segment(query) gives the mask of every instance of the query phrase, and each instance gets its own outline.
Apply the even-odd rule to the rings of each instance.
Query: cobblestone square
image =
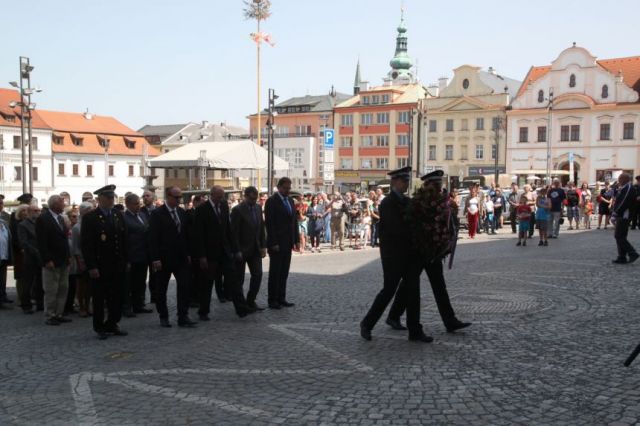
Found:
[[[501,235],[461,241],[453,270],[446,272],[449,290],[458,318],[475,323],[463,332],[447,334],[439,318],[426,277],[422,277],[422,321],[434,344],[410,343],[403,332],[392,331],[381,321],[374,330],[372,343],[359,338],[358,323],[381,287],[381,269],[377,249],[294,255],[289,286],[294,308],[255,314],[243,319],[237,318],[228,304],[213,303],[212,322],[200,323],[196,329],[160,328],[155,313],[121,321],[130,336],[98,341],[91,330],[91,320],[74,317],[72,324],[47,328],[39,316],[25,316],[16,309],[0,312],[0,425],[65,425],[336,424],[634,424],[640,420],[640,360],[627,369],[621,363],[640,340],[638,289],[640,265],[611,265],[615,249],[612,231],[564,232],[547,247],[538,247],[534,238],[528,247],[515,247],[516,241],[506,229]],[[258,303],[266,305],[266,273]],[[631,231],[630,242],[640,246],[640,232]]]

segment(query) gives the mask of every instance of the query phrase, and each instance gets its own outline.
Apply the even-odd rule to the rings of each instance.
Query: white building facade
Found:
[[[508,113],[508,138],[507,172],[521,183],[545,178],[547,166],[547,137],[550,136],[550,166],[553,176],[561,178],[564,184],[570,180],[578,183],[611,180],[622,171],[637,174],[640,167],[640,149],[638,131],[640,124],[640,56],[623,58],[598,60],[587,49],[575,46],[565,49],[550,66],[532,67],[512,104],[512,108]]]
[[[289,163],[289,169],[275,172],[276,177],[281,177],[286,176],[292,179],[292,187],[297,190],[312,192],[315,191],[314,180],[317,174],[317,163],[316,159],[317,145],[317,139],[314,137],[289,137],[285,138],[274,138],[274,155],[281,158]]]

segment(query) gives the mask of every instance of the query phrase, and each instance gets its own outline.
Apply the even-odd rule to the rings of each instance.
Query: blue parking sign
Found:
[[[333,149],[334,147],[334,129],[325,129],[324,132],[324,145],[325,149]]]

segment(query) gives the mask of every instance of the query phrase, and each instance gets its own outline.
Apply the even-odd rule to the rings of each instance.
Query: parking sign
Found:
[[[334,129],[325,129],[324,132],[324,145],[325,149],[333,149],[334,147]]]

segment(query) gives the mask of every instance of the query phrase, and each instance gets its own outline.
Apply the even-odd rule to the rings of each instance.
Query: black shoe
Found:
[[[613,259],[612,263],[617,264],[624,264],[628,263],[626,259],[627,258],[618,258],[614,260]]]
[[[134,313],[136,314],[140,314],[153,313],[153,310],[142,307],[143,308],[138,308],[133,310]]]
[[[254,302],[247,302],[247,305],[255,311],[263,311],[266,309],[264,308],[259,306]]]
[[[446,328],[448,333],[452,333],[456,331],[457,330],[462,329],[468,327],[472,325],[472,323],[468,322],[463,322],[456,319],[456,320],[446,325]]]
[[[219,303],[226,303],[227,301],[227,299],[223,297],[220,297],[219,299]]]
[[[36,310],[40,312],[44,311],[44,306],[37,306]]]
[[[102,331],[101,332],[97,332],[97,338],[100,340],[105,340],[107,339],[109,335],[106,332]]]
[[[178,325],[180,327],[193,328],[195,327],[197,323],[191,320],[187,317],[186,318],[180,319],[179,318]]]
[[[36,312],[31,308],[24,308],[23,311],[23,313],[28,315],[33,314]]]
[[[136,314],[132,311],[127,311],[123,313],[123,316],[127,318],[132,318],[136,317]]]
[[[634,254],[629,254],[629,258],[628,263],[632,263],[636,261],[640,256],[638,253],[632,253]]]
[[[545,240],[544,242],[544,246],[548,246],[548,240]]]
[[[392,318],[387,318],[386,323],[387,324],[394,330],[407,330],[407,328],[401,324],[400,320],[390,319]]]
[[[268,307],[271,309],[275,309],[278,310],[282,308],[282,306],[280,304],[276,303],[269,303]]]
[[[206,314],[202,314],[200,315],[199,316],[199,320],[202,321],[210,321],[210,317]]]
[[[61,323],[68,323],[72,322],[72,320],[63,316],[60,316],[56,317],[57,321]]]
[[[57,318],[53,317],[48,319],[45,322],[46,325],[57,326],[61,325]]]
[[[166,328],[171,328],[172,326],[168,319],[160,319],[160,326]]]
[[[527,245],[527,241],[525,239],[522,244],[522,246],[526,246]],[[529,238],[531,238],[530,236]]]
[[[429,343],[433,342],[433,337],[427,335],[422,332],[420,334],[414,335],[410,335],[409,337],[409,341],[413,341],[420,342]]]
[[[517,246],[521,246],[522,245],[521,241],[517,241],[519,242],[515,245]]]
[[[286,301],[281,301],[279,304],[283,307],[291,307],[295,306],[295,304],[287,301],[285,300]]]
[[[372,339],[371,330],[361,323],[360,326],[360,334],[362,338],[368,341],[371,341]]]
[[[543,246],[544,244],[544,243],[541,239],[538,244],[538,246]]]
[[[115,336],[127,336],[128,334],[129,333],[124,330],[123,330],[118,327],[115,328],[107,330],[107,333],[111,334]]]
[[[5,303],[9,303],[9,304],[13,303],[13,300],[11,300],[7,298],[6,298],[1,302]]]

